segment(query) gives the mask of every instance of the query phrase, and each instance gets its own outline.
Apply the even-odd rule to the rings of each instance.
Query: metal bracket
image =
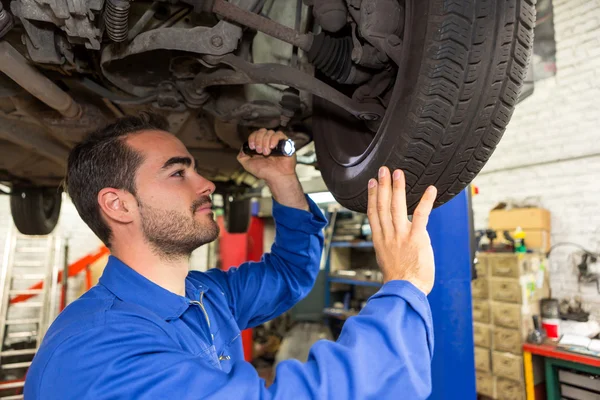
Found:
[[[208,54],[221,55],[229,53],[235,50],[242,35],[242,28],[225,21],[221,21],[211,28],[199,27],[190,29],[174,28],[157,29],[142,33],[135,37],[133,41],[121,50],[113,44],[105,47],[102,53],[100,66],[104,75],[112,83],[126,92],[141,97],[147,96],[156,92],[156,88],[150,87],[135,86],[119,76],[107,70],[108,64],[114,61],[123,59],[129,56],[155,50],[177,50],[200,54]]]
[[[194,79],[195,89],[202,89],[209,86],[222,85],[238,85],[262,83],[262,84],[273,83],[291,86],[327,100],[337,105],[361,120],[370,121],[380,120],[385,115],[385,110],[381,105],[372,103],[360,103],[346,96],[332,87],[310,75],[299,70],[285,65],[272,63],[254,64],[231,54],[219,57],[211,56],[204,56],[203,60],[212,65],[224,64],[232,67],[233,71],[219,69],[209,73],[200,73]]]
[[[212,0],[213,3],[211,11],[227,19],[248,27],[262,32],[266,34],[293,45],[301,49],[306,52],[310,50],[313,40],[313,34],[303,34],[293,29],[262,16],[256,13],[249,11],[226,0]]]

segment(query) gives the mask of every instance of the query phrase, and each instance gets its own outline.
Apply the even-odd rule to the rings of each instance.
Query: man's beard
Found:
[[[209,197],[204,196],[193,203],[190,209],[190,214],[178,211],[157,209],[144,203],[139,199],[142,229],[146,239],[160,256],[169,259],[176,258],[189,257],[194,250],[207,243],[214,241],[219,236],[219,227],[209,215],[205,215],[202,222],[197,220],[195,213],[198,208],[211,202]]]

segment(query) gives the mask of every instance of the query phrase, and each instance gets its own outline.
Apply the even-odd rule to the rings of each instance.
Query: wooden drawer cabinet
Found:
[[[473,320],[477,322],[486,323],[490,323],[491,320],[490,305],[489,301],[485,300],[473,299]]]
[[[474,341],[475,345],[480,347],[491,348],[491,326],[487,324],[478,323],[474,323]]]
[[[494,351],[492,355],[492,370],[495,376],[502,377],[518,381],[523,381],[523,362],[522,357],[509,353]]]

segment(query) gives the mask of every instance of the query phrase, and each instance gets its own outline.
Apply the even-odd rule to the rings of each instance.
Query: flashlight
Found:
[[[271,149],[269,156],[280,156],[291,157],[295,152],[295,146],[294,142],[290,139],[283,139],[279,141],[274,149]],[[247,155],[263,155],[258,153],[250,148],[248,142],[244,142],[242,151]]]

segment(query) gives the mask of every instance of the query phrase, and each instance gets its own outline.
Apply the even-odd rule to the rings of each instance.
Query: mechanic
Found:
[[[25,388],[25,399],[367,399],[427,399],[431,389],[430,365],[433,349],[432,317],[426,296],[433,287],[434,261],[426,225],[436,194],[435,187],[428,188],[410,223],[407,217],[404,173],[383,168],[368,184],[368,211],[376,254],[386,282],[357,316],[348,319],[337,342],[321,341],[314,344],[307,363],[290,360],[278,364],[275,381],[268,389],[253,367],[243,359],[240,331],[261,324],[286,311],[310,291],[318,272],[323,243],[322,230],[326,221],[316,205],[304,195],[295,172],[295,157],[265,157],[284,134],[263,129],[249,135],[250,147],[265,156],[237,156],[241,164],[250,173],[264,180],[272,192],[276,235],[272,250],[258,262],[248,262],[230,270],[188,271],[191,251],[217,238],[219,230],[212,213],[210,197],[216,186],[196,172],[194,159],[180,141],[168,132],[164,120],[149,113],[125,118],[89,136],[72,150],[68,160],[67,189],[81,217],[110,249],[112,254],[98,284],[69,306],[58,317],[48,331],[28,373]]]

